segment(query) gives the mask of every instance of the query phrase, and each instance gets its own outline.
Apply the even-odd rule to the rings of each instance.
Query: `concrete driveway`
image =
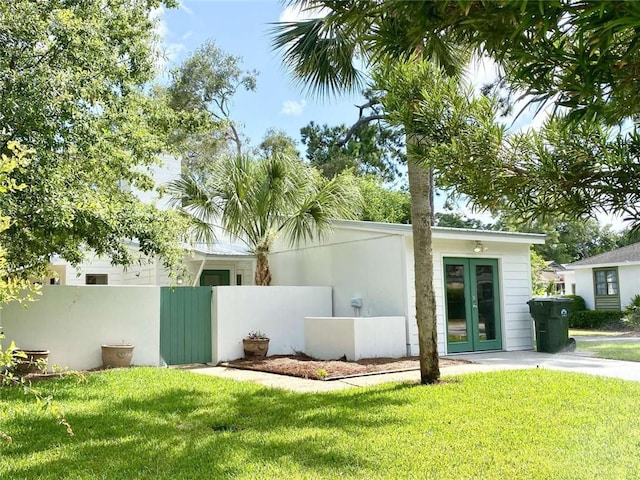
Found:
[[[474,353],[459,355],[453,355],[448,357],[469,360],[480,366],[476,371],[489,371],[511,369],[542,368],[603,376],[635,381],[640,381],[640,362],[631,362],[596,358],[577,354],[563,353],[551,354],[532,351],[518,351],[514,352],[496,352]],[[445,374],[453,373],[458,366],[454,366],[442,370]]]

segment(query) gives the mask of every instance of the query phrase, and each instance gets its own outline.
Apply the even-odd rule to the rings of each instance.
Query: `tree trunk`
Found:
[[[416,310],[416,319],[418,330],[421,384],[431,384],[437,382],[440,376],[437,346],[436,307],[433,285],[432,224],[431,200],[432,180],[431,170],[425,166],[417,165],[411,153],[411,138],[407,135],[408,171],[408,178],[411,201],[411,212],[413,236]]]
[[[271,282],[271,276],[268,257],[269,255],[269,251],[258,247],[255,252],[257,261],[254,280],[255,285],[260,286],[269,286]]]

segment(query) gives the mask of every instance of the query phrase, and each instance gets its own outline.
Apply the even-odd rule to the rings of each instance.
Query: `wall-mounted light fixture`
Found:
[[[482,241],[475,241],[475,246],[473,250],[476,253],[480,253],[485,251],[488,249],[483,245]]]

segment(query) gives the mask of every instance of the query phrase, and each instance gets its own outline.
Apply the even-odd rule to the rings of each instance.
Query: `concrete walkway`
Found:
[[[640,381],[640,363],[595,358],[571,354],[549,354],[530,351],[520,351],[516,352],[500,352],[474,353],[451,356],[446,358],[469,360],[474,363],[441,367],[442,377],[479,372],[488,372],[502,370],[539,368],[597,375],[635,381]],[[400,382],[404,381],[415,382],[419,381],[419,371],[414,371],[371,375],[351,378],[342,380],[322,381],[304,379],[268,373],[214,366],[190,368],[192,372],[243,381],[251,381],[265,386],[279,388],[299,392],[326,392],[373,385],[390,382]]]

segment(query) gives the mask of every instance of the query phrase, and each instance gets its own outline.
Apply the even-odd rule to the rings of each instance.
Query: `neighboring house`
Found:
[[[566,280],[568,284],[575,285],[574,293],[581,296],[585,299],[587,308],[598,310],[619,310],[624,308],[640,290],[640,242],[580,260],[567,265]]]
[[[545,261],[546,265],[540,275],[540,280],[544,286],[546,292],[550,295],[562,295],[566,293],[565,278],[565,273],[566,269],[563,265],[553,261]]]
[[[544,244],[545,235],[433,227],[434,284],[436,303],[438,349],[440,354],[488,350],[524,350],[533,348],[532,324],[527,303],[531,296],[530,244]],[[415,320],[415,302],[412,227],[407,225],[351,221],[336,221],[333,235],[292,249],[282,244],[276,246],[270,260],[274,285],[327,285],[333,287],[333,315],[339,317],[368,316],[402,316],[406,318],[407,354],[418,354],[417,328]]]

